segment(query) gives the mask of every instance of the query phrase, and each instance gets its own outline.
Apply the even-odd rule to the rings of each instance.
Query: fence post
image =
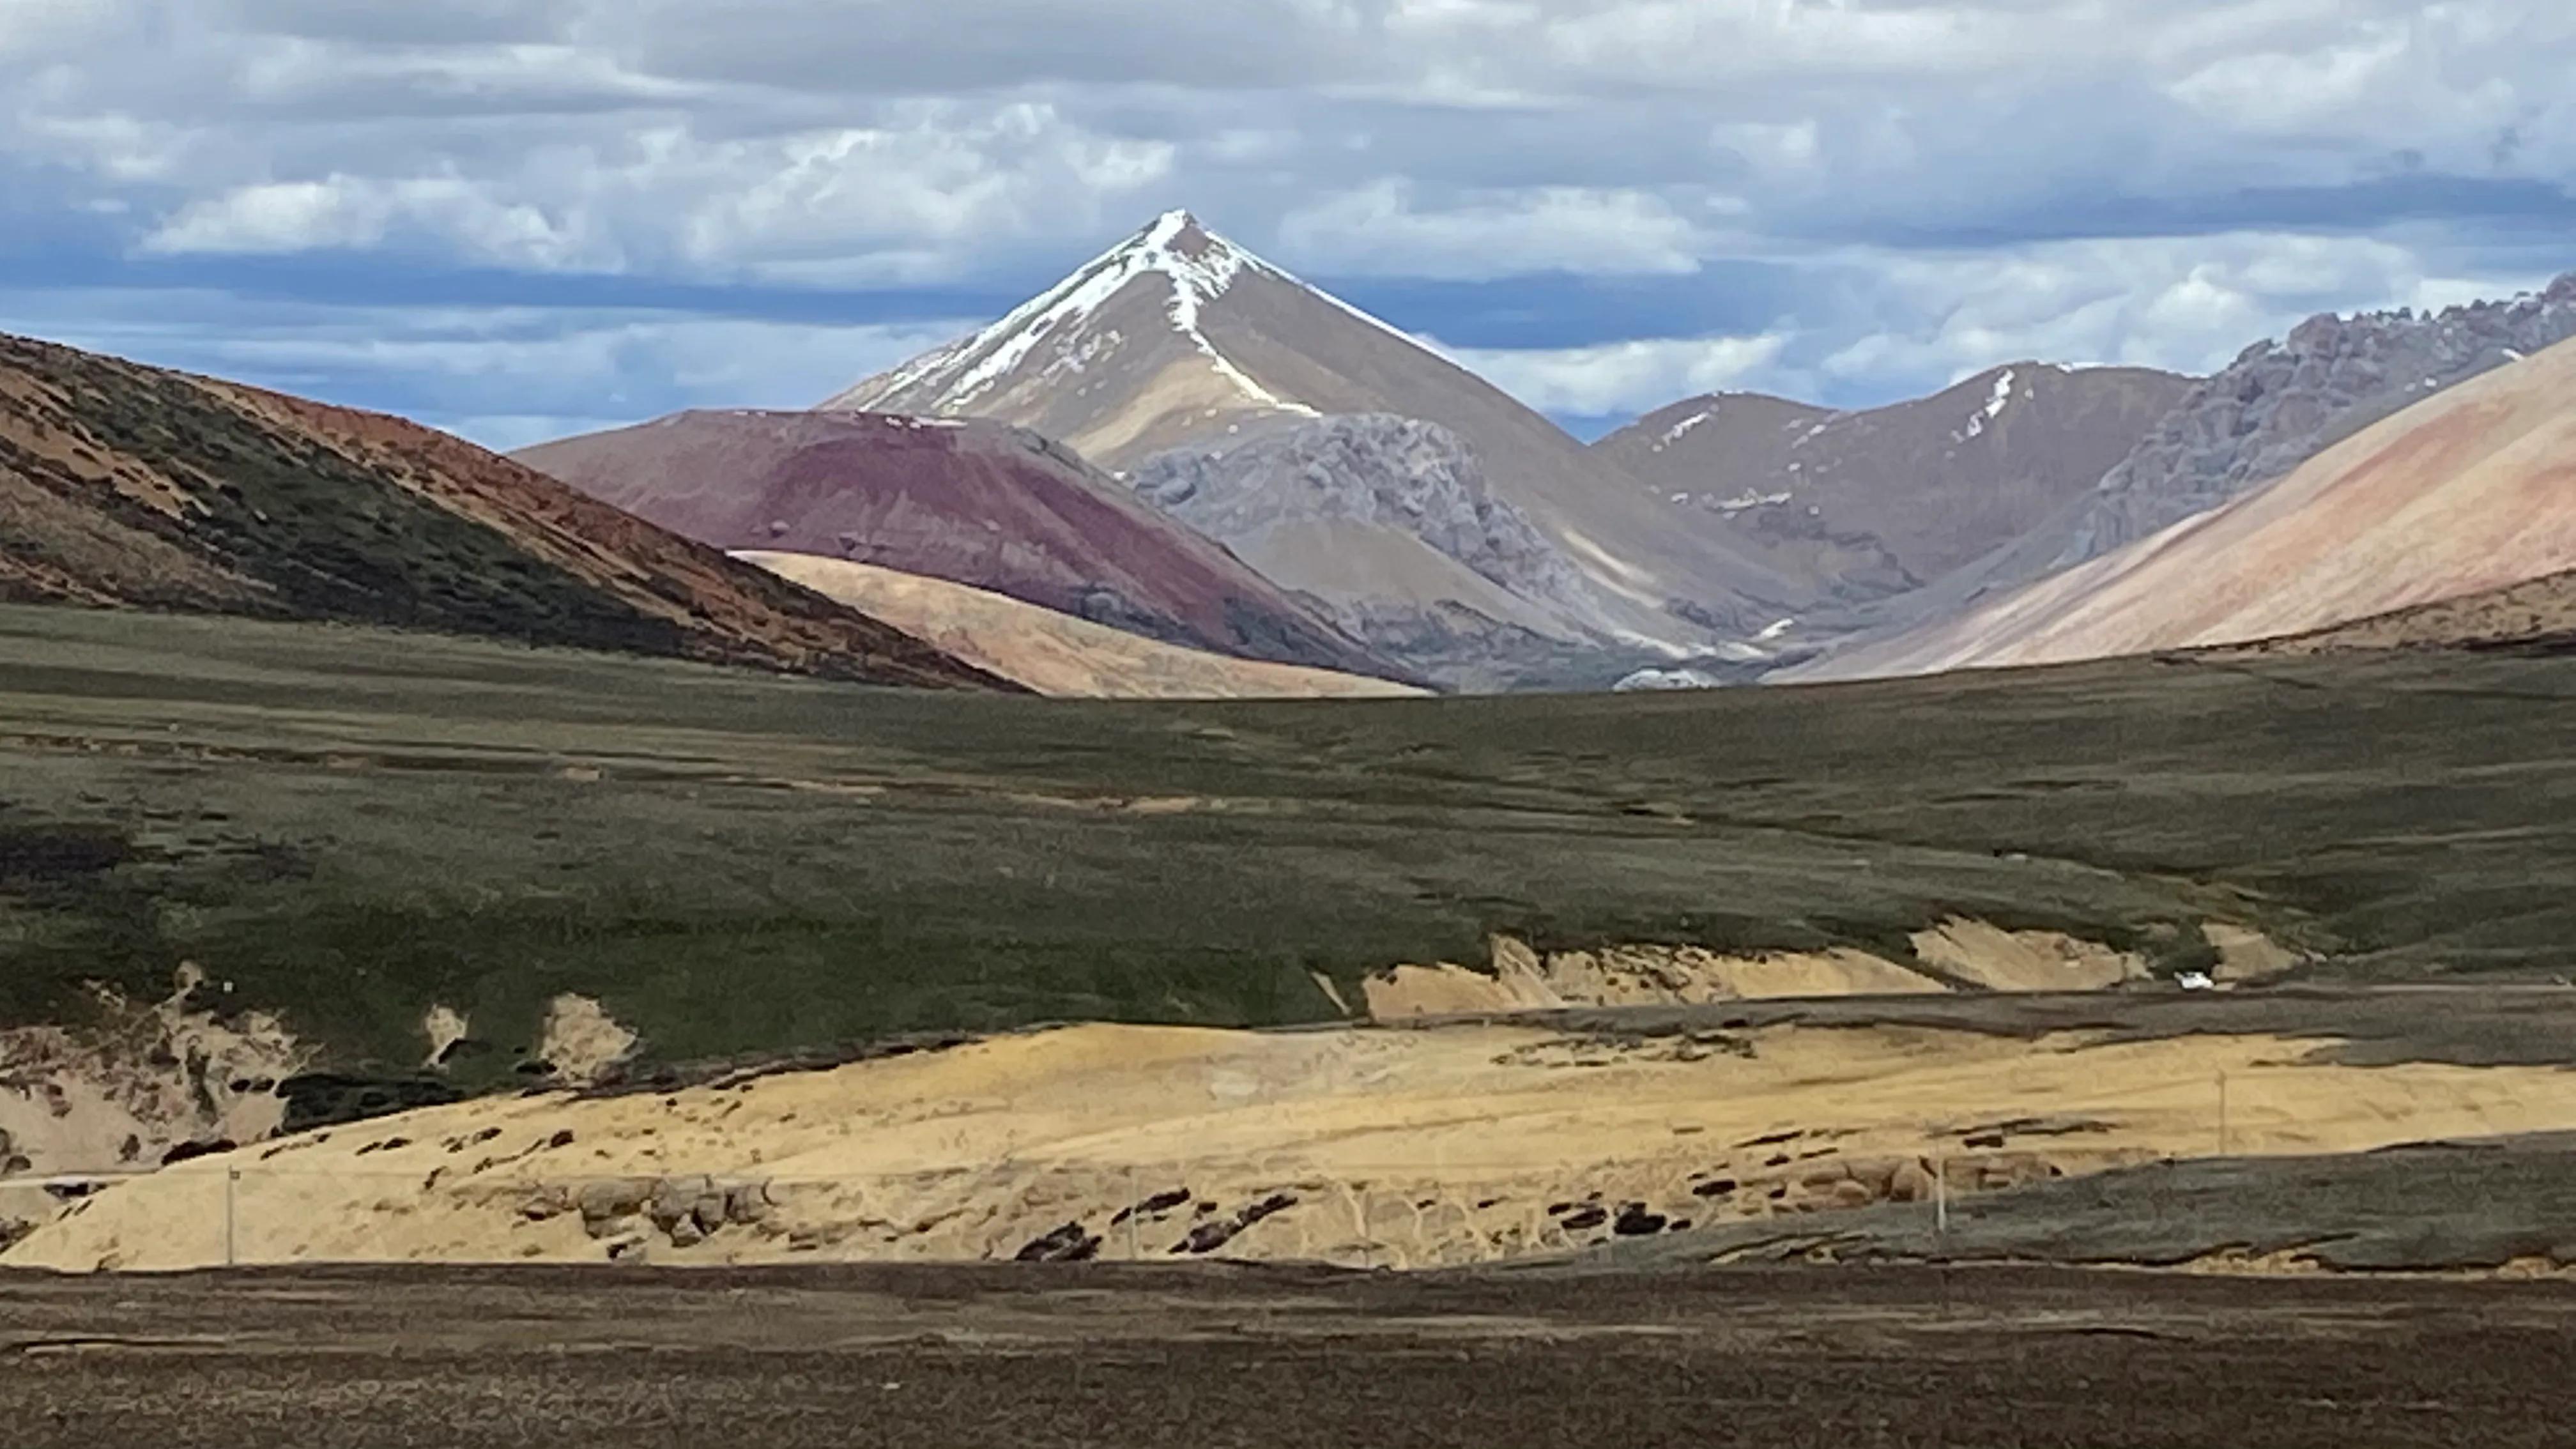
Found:
[[[1946,1157],[1936,1153],[1934,1163],[1936,1222],[1936,1235],[1946,1237],[1949,1227],[1949,1207],[1946,1186]]]
[[[241,1170],[237,1167],[227,1166],[224,1183],[224,1214],[225,1266],[229,1268],[237,1266],[236,1211],[237,1186],[241,1179]]]

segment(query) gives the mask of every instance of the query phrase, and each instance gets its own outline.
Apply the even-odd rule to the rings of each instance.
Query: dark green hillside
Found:
[[[1398,960],[1479,960],[1490,930],[1570,945],[1643,938],[1765,948],[1857,942],[1902,952],[1904,933],[1950,912],[2059,928],[2189,961],[2199,921],[2225,915],[2333,955],[2315,972],[2346,979],[2544,979],[2567,972],[2576,928],[2576,757],[2565,748],[2576,659],[2430,655],[2212,665],[2139,663],[1804,690],[1342,703],[1131,705],[921,694],[367,630],[15,607],[0,611],[0,1018],[13,1023],[78,1016],[89,980],[157,996],[183,960],[357,1061],[416,1062],[430,1004],[467,1009],[505,1074],[552,994],[593,993],[665,1058],[764,1051],[896,1032],[1082,1017],[1275,1024],[1331,1015],[1310,970],[1349,980]]]

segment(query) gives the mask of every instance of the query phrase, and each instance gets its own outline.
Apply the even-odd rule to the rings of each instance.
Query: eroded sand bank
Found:
[[[2576,1128],[2576,1097],[2555,1070],[2420,1063],[2361,1069],[2326,1062],[2318,1042],[2226,1035],[2115,1043],[2066,1034],[2034,1040],[1911,1028],[1782,1028],[1668,1037],[1586,1037],[1510,1025],[1263,1033],[1093,1025],[995,1039],[940,1052],[668,1093],[597,1098],[555,1093],[438,1107],[196,1160],[100,1192],[39,1229],[0,1263],[68,1269],[187,1267],[225,1261],[228,1174],[231,1254],[238,1262],[341,1260],[600,1261],[613,1253],[675,1263],[1211,1254],[1405,1266],[1487,1260],[1712,1220],[1930,1197],[1934,1171],[1961,1196],[2038,1177],[2220,1150],[2223,1074],[2227,1148],[2238,1153],[2345,1152],[2418,1139]]]

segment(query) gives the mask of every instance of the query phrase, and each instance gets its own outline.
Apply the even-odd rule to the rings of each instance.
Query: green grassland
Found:
[[[1277,1025],[1337,1015],[1310,972],[1347,982],[1399,960],[1481,960],[1486,933],[1511,930],[1556,947],[1648,939],[1760,949],[1858,943],[1902,956],[1906,932],[1953,912],[2141,946],[2176,967],[2204,952],[2196,923],[2225,916],[2329,954],[2312,973],[2359,980],[2544,979],[2566,972],[2576,929],[2576,659],[2485,654],[2226,664],[2153,661],[1879,684],[1658,695],[1164,705],[914,693],[363,628],[14,607],[0,610],[0,1024],[79,1018],[95,981],[154,999],[184,960],[209,972],[204,1000],[278,1011],[350,1067],[415,1064],[431,1003],[468,1011],[497,1078],[528,1050],[545,1001],[565,990],[596,995],[664,1061],[1078,1017]]]

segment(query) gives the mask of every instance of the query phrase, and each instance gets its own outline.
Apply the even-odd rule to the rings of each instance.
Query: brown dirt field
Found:
[[[1578,1276],[1333,1274],[1282,1270],[1142,1270],[1094,1266],[1000,1269],[310,1271],[95,1281],[0,1275],[0,1420],[14,1449],[307,1449],[354,1444],[472,1449],[506,1445],[918,1449],[1007,1444],[1024,1449],[1347,1449],[1351,1446],[1763,1446],[1772,1449],[2082,1446],[2086,1449],[2535,1449],[2568,1443],[2557,1402],[2576,1369],[2576,1286],[2209,1277],[2028,1270],[1754,1270]]]

